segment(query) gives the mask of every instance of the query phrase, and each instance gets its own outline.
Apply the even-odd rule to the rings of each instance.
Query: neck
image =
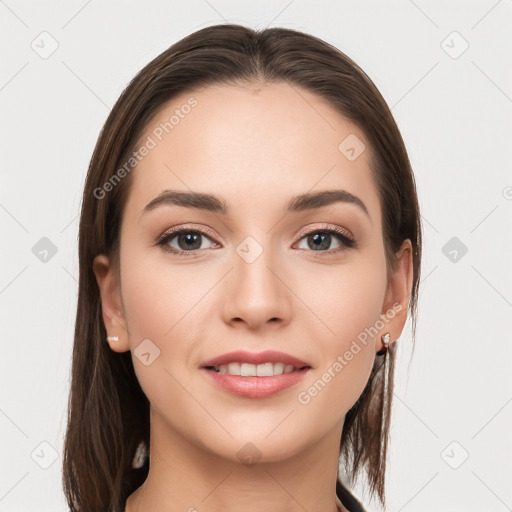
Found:
[[[313,512],[348,512],[336,496],[335,489],[338,467],[338,453],[342,424],[337,425],[329,434],[315,443],[283,460],[250,464],[229,460],[206,451],[173,429],[157,414],[151,409],[150,458],[150,468],[147,478],[142,486],[128,497],[125,512],[145,512],[151,510],[166,512],[182,511],[237,512],[242,509],[246,512],[269,510],[276,512],[304,511]]]

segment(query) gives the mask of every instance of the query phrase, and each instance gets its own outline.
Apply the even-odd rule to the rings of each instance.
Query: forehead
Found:
[[[283,83],[262,83],[246,85],[216,85],[182,94],[165,103],[147,124],[136,148],[149,147],[133,171],[133,181],[126,212],[140,213],[149,201],[166,189],[211,193],[226,197],[233,209],[265,204],[265,208],[271,208],[274,200],[279,208],[291,196],[318,189],[341,188],[362,198],[369,210],[378,208],[378,197],[369,166],[371,150],[362,130],[339,113],[327,102],[317,95],[297,86]],[[374,212],[373,217],[380,216],[380,212]]]

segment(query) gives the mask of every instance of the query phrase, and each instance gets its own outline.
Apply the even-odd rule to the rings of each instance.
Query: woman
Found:
[[[364,510],[347,486],[365,471],[370,492],[385,504],[385,470],[396,343],[410,312],[414,334],[421,255],[421,225],[414,179],[403,140],[384,100],[367,75],[343,53],[316,37],[288,29],[273,28],[260,31],[229,24],[206,27],[182,39],[149,63],[130,83],[110,113],[96,145],[85,184],[79,233],[80,275],[68,423],[64,451],[64,490],[72,511],[270,510],[347,511]]]

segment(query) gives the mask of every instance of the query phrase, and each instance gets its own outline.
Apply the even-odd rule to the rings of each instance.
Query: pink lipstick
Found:
[[[206,361],[201,364],[200,368],[211,381],[224,390],[238,396],[254,398],[262,398],[271,396],[298,383],[312,367],[307,362],[285,353],[274,351],[268,351],[257,353],[253,353],[245,351],[234,351]]]

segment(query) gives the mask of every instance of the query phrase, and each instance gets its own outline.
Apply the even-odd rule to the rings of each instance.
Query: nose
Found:
[[[236,252],[233,257],[233,263],[234,267],[227,277],[226,292],[223,310],[224,320],[235,327],[237,324],[244,325],[251,330],[265,329],[268,324],[269,328],[274,325],[282,327],[290,322],[292,301],[293,294],[286,285],[286,273],[272,255],[270,250],[265,250],[253,261],[245,259]]]

